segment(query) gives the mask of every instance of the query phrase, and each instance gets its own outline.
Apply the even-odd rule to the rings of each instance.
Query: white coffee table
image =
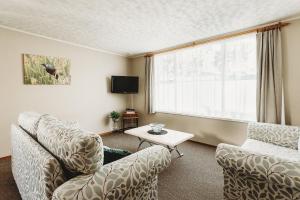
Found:
[[[138,150],[144,142],[148,142],[150,145],[154,144],[158,144],[166,146],[169,150],[171,153],[174,149],[177,152],[179,157],[183,156],[183,154],[178,150],[177,146],[182,143],[194,137],[194,135],[189,133],[182,132],[169,129],[162,129],[167,131],[167,134],[161,135],[153,135],[146,132],[152,128],[148,125],[144,126],[143,126],[136,128],[130,129],[125,131],[125,133],[130,135],[135,136],[139,139],[140,142],[137,149]]]

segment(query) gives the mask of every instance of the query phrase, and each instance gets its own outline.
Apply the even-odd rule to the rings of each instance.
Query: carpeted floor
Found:
[[[218,166],[214,157],[215,152],[215,148],[210,146],[190,141],[188,141],[179,146],[180,151],[184,152],[184,156],[180,158],[176,158],[175,152],[173,152],[173,159],[169,168],[162,172],[159,176],[159,200],[221,200],[223,192],[222,193],[223,182],[222,171],[220,167]],[[11,173],[10,166],[10,159],[0,160],[0,200],[17,200],[21,199]],[[123,134],[111,134],[109,135],[103,136],[103,141],[106,146],[117,148],[122,148],[134,152],[138,144],[138,139],[134,137]],[[143,147],[148,147],[145,143]]]
[[[11,170],[10,161],[10,159],[6,159],[6,158],[0,160],[0,200],[21,200],[21,198],[15,183],[13,177]]]

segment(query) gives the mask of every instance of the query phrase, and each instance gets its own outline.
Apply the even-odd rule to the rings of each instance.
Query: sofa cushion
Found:
[[[60,120],[54,117],[49,115],[44,115],[40,120],[39,125],[37,131],[37,137],[39,142],[61,161],[64,165],[66,169],[73,173],[78,173],[89,174],[93,173],[99,169],[103,164],[103,148],[102,141],[99,135],[84,131],[77,128],[71,127],[65,124]]]
[[[273,144],[278,145],[289,148],[298,149],[298,142],[300,134],[300,127],[275,124],[266,123],[251,122],[248,124],[247,135],[248,139],[253,139],[268,143],[272,143]]]
[[[18,123],[21,128],[22,128],[30,135],[35,139],[37,139],[37,130],[39,122],[41,118],[48,115],[49,114],[42,114],[35,112],[23,112],[19,114],[18,119]],[[65,125],[73,128],[80,128],[79,123],[74,121],[62,121]]]
[[[18,117],[18,123],[21,128],[22,128],[35,139],[37,138],[36,133],[38,125],[39,120],[42,115],[38,113],[34,112],[22,112],[24,113],[20,113]]]
[[[298,151],[293,149],[280,146],[269,143],[267,143],[260,141],[252,139],[247,139],[243,145],[240,147],[243,149],[252,152],[256,154],[272,156],[275,156],[284,159],[288,159],[292,161],[300,161],[300,155]]]

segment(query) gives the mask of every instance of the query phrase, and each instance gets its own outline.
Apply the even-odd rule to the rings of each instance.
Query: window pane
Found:
[[[249,34],[240,37],[214,42],[199,46],[165,54],[156,55],[154,58],[154,109],[158,112],[165,112],[191,115],[248,120],[255,120],[256,94],[256,41],[255,34]]]

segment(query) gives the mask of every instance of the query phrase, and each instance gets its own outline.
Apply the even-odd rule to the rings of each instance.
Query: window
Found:
[[[248,34],[239,37],[213,42],[198,46],[164,54],[159,54],[154,56],[153,96],[154,96],[153,107],[156,112],[162,112],[198,116],[243,120],[255,120],[256,112],[256,38],[255,34]]]

